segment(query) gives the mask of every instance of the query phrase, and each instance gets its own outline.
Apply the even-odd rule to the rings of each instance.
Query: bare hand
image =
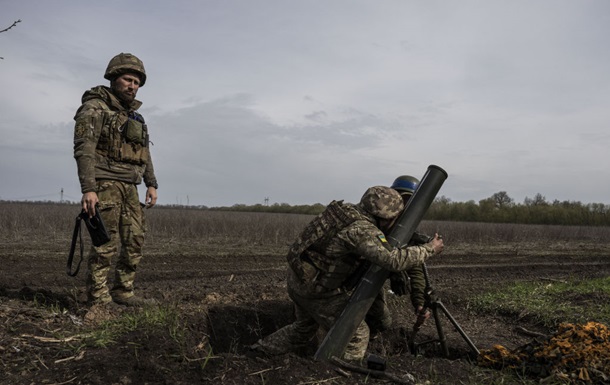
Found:
[[[434,254],[440,254],[444,249],[444,243],[442,237],[437,233],[435,233],[435,236],[433,240],[428,243],[429,245],[433,247],[434,251]]]
[[[421,327],[430,316],[430,311],[426,308],[425,310],[422,305],[418,306],[415,312],[416,316],[417,316],[416,321],[414,324],[413,328],[415,331],[420,329]]]
[[[147,188],[145,200],[145,208],[149,208],[153,207],[156,203],[157,199],[157,190],[153,187],[151,186]]]
[[[83,194],[81,201],[82,205],[82,209],[86,211],[91,219],[95,214],[95,208],[99,201],[98,197],[96,192],[87,192]]]
[[[417,318],[416,323],[420,325],[422,325],[430,316],[430,312],[428,308],[424,309],[423,306],[418,306],[415,313],[416,313]]]

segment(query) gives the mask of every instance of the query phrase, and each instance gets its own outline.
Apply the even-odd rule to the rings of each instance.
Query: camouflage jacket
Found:
[[[413,306],[416,310],[419,306],[423,306],[425,302],[425,290],[426,284],[425,277],[422,265],[417,265],[412,268],[407,270],[409,278],[410,284],[410,299]]]
[[[396,272],[410,269],[424,261],[435,252],[429,245],[413,246],[406,246],[402,248],[396,248],[389,245],[383,233],[377,226],[374,217],[369,215],[357,205],[347,204],[340,202],[332,202],[327,209],[309,224],[295,243],[289,252],[288,259],[289,265],[302,282],[311,284],[312,291],[317,292],[346,288],[346,284],[353,274],[357,274],[359,267],[367,261],[379,265],[391,272]],[[346,220],[333,226],[324,226],[328,210],[334,206],[338,205],[339,209],[346,213]],[[314,242],[308,241],[313,236]]]
[[[129,183],[139,184],[144,180],[146,186],[158,187],[150,154],[147,128],[142,117],[136,111],[141,105],[140,101],[134,100],[128,108],[124,107],[116,96],[112,94],[111,89],[105,86],[97,86],[85,92],[82,98],[82,104],[75,115],[74,144],[74,157],[77,163],[78,172],[82,193],[96,191],[96,180],[103,179],[117,180]],[[139,136],[135,139],[126,139],[125,128],[128,123],[135,122],[136,131]]]

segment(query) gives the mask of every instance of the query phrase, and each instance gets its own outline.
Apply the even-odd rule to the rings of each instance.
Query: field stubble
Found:
[[[313,361],[310,357],[289,355],[268,359],[251,359],[244,356],[246,345],[292,321],[291,305],[285,290],[285,253],[290,243],[312,216],[279,214],[222,212],[160,207],[147,212],[148,233],[145,253],[136,282],[138,294],[160,300],[163,311],[176,317],[119,309],[94,313],[83,304],[84,272],[72,279],[65,274],[65,262],[78,205],[0,203],[0,256],[3,267],[0,274],[0,359],[2,384],[60,383],[83,384],[179,384],[202,383],[227,384],[376,384],[384,381],[359,375],[337,372],[332,365]],[[580,226],[549,226],[423,221],[419,230],[428,234],[441,233],[446,241],[446,253],[428,261],[433,289],[480,350],[499,344],[512,348],[531,342],[532,336],[521,333],[519,328],[549,334],[553,329],[528,312],[478,310],[472,299],[483,293],[519,282],[545,284],[609,277],[610,228]],[[414,357],[408,351],[405,336],[414,320],[407,298],[391,296],[388,301],[394,317],[394,327],[371,342],[370,350],[387,358],[391,372],[413,374],[417,380],[441,384],[535,384],[535,380],[502,371],[480,368],[473,363],[468,347],[448,323],[444,323],[451,354],[447,359],[431,348]],[[428,321],[420,333],[422,339],[436,336],[433,322]],[[605,294],[584,306],[592,306],[609,298]],[[99,330],[109,331],[107,339],[100,338]],[[126,320],[139,326],[125,327]]]

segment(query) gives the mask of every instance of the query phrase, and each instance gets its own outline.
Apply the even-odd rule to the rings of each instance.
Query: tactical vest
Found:
[[[313,282],[327,289],[332,290],[344,286],[347,277],[357,268],[356,259],[343,260],[339,258],[333,258],[323,254],[332,239],[343,229],[358,220],[367,220],[367,218],[352,205],[344,205],[342,201],[332,201],[325,210],[310,222],[289,250],[287,257],[288,264],[299,278],[304,282]]]
[[[149,136],[146,124],[142,116],[138,113],[134,111],[128,114],[126,111],[117,112],[109,110],[104,110],[104,129],[108,129],[108,142],[101,140],[98,142],[97,151],[102,155],[119,162],[124,162],[139,165],[144,165],[147,161],[149,157]]]

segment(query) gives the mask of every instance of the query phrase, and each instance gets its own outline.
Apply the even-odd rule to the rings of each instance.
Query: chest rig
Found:
[[[103,140],[104,132],[98,143],[98,151],[116,161],[142,165],[146,163],[149,157],[149,135],[143,116],[134,111],[128,113],[125,111],[118,112],[110,111],[105,111],[104,128],[107,132],[106,141]]]
[[[343,204],[343,201],[332,201],[326,209],[309,223],[289,251],[287,257],[288,264],[300,279],[305,282],[313,282],[329,290],[333,290],[343,286],[345,280],[357,267],[357,257],[350,256],[344,257],[332,257],[325,254],[326,249],[332,239],[343,229],[358,220],[366,219],[354,206]]]

